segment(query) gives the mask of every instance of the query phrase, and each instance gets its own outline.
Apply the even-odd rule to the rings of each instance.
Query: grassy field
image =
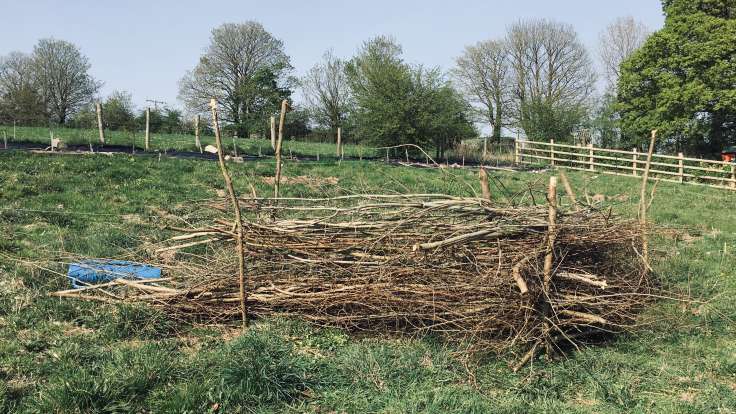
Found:
[[[650,216],[659,224],[681,229],[682,237],[659,237],[654,243],[655,269],[667,289],[685,291],[700,302],[661,301],[645,315],[652,325],[602,346],[588,348],[558,361],[535,360],[531,367],[514,374],[508,367],[513,354],[467,360],[456,346],[431,338],[352,337],[338,330],[317,329],[295,320],[263,319],[242,335],[237,329],[180,325],[147,308],[95,304],[49,297],[47,293],[67,287],[62,266],[43,261],[60,250],[93,257],[115,257],[167,236],[160,226],[166,219],[164,212],[214,196],[223,185],[216,163],[210,161],[128,156],[36,155],[0,150],[0,412],[42,413],[63,412],[171,412],[446,413],[637,412],[736,413],[736,222],[732,219],[736,193],[660,183]],[[353,161],[338,163],[290,162],[285,167],[285,176],[339,177],[338,185],[285,185],[282,194],[308,196],[368,192],[438,192],[467,196],[479,191],[475,171],[411,169],[376,163]],[[608,197],[605,203],[624,216],[635,214],[639,182],[626,178],[569,173],[575,189]],[[262,196],[272,191],[260,178],[272,175],[273,162],[266,160],[230,165],[237,191],[246,192],[251,182]],[[529,182],[547,180],[543,173],[499,173],[507,194],[525,189]]]
[[[118,146],[130,151],[144,152],[144,135],[140,132],[135,133],[126,131],[106,131],[106,146],[99,146],[98,129],[57,128],[29,127],[15,127],[15,139],[12,125],[0,126],[0,138],[5,135],[10,146],[14,144],[32,145],[44,148],[50,145],[50,136],[52,131],[55,138],[59,138],[68,146],[82,146],[87,147],[91,144],[94,148],[104,151],[104,147]],[[336,146],[332,143],[306,142],[286,139],[283,144],[283,154],[296,157],[304,157],[337,160]],[[149,152],[197,152],[194,135],[182,134],[153,133],[150,137]],[[225,150],[230,155],[273,156],[274,152],[268,139],[239,138],[234,142],[231,137],[223,137]],[[435,161],[442,162],[448,159],[460,163],[464,161],[476,162],[482,147],[482,140],[474,139],[447,152],[447,158]],[[486,161],[498,164],[513,162],[513,142],[505,140],[503,144],[489,142],[487,147],[488,155]],[[342,145],[344,157],[357,159],[366,158],[375,158],[384,159],[387,153],[386,149],[377,149],[348,142]],[[387,150],[390,159],[404,159],[407,154],[404,148],[395,148]],[[413,148],[409,148],[409,156],[418,161],[426,161],[425,156]],[[207,145],[215,145],[214,136],[203,135],[200,140],[203,148]],[[431,158],[436,155],[430,152]]]

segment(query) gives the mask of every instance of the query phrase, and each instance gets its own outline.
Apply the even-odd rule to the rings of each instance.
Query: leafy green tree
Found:
[[[0,58],[0,122],[7,123],[17,122],[24,125],[33,125],[44,124],[47,120],[46,112],[43,100],[33,75],[33,69],[31,57],[20,52],[13,52],[8,55]]]
[[[362,140],[372,145],[388,146],[410,144],[435,148],[442,153],[459,139],[476,135],[468,116],[470,108],[442,76],[438,69],[427,70],[420,66],[414,67],[404,62],[401,56],[402,49],[393,39],[386,37],[377,37],[365,43],[358,54],[345,67],[354,102],[351,116],[356,128],[355,134]]]
[[[732,0],[664,0],[663,5],[666,17],[664,28],[652,35],[641,48],[622,64],[618,90],[619,108],[625,134],[630,137],[628,144],[643,147],[651,129],[660,130],[660,149],[705,154],[718,152],[726,145],[736,143],[736,46],[736,3]]]
[[[123,91],[115,91],[102,103],[105,127],[114,130],[128,130],[135,129],[135,116],[131,93]]]

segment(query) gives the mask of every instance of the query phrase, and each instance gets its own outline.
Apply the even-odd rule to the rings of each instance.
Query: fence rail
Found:
[[[617,175],[637,177],[643,172],[647,154],[634,149],[630,151],[594,147],[593,145],[581,146],[555,143],[553,139],[548,142],[517,140],[514,147],[515,163],[520,164],[547,164],[555,167]],[[695,185],[700,185],[725,189],[736,190],[736,164],[722,161],[685,157],[683,153],[676,155],[653,154],[650,170],[650,179]]]

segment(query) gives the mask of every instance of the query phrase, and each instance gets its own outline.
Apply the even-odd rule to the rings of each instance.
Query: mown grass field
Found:
[[[215,196],[222,183],[216,162],[135,156],[42,155],[0,150],[0,412],[39,413],[66,412],[167,412],[456,413],[627,412],[736,413],[736,224],[733,213],[736,193],[660,183],[650,214],[656,223],[680,229],[681,236],[658,237],[653,243],[654,267],[666,289],[687,292],[696,302],[661,301],[646,313],[652,325],[602,346],[588,348],[557,361],[535,360],[532,366],[514,374],[508,367],[514,355],[465,359],[458,346],[430,338],[354,337],[338,330],[317,329],[296,320],[261,319],[242,335],[237,328],[180,325],[144,307],[103,305],[49,297],[47,293],[67,287],[62,265],[43,262],[59,250],[94,257],[114,257],[164,237],[162,212]],[[290,162],[285,165],[285,176],[339,177],[339,185],[284,185],[283,195],[320,196],[360,192],[434,192],[469,195],[479,191],[476,171],[411,169],[378,163],[346,161],[339,163]],[[638,181],[626,178],[569,173],[574,188],[607,196],[607,202],[618,214],[633,216],[638,200]],[[273,175],[272,160],[230,164],[237,191],[247,193],[251,182],[261,196],[273,191],[260,178]],[[494,188],[496,197],[525,189],[530,181],[546,181],[546,174],[498,173],[505,190]]]

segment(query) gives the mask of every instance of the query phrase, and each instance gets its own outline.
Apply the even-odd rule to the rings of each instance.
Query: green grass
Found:
[[[44,127],[15,127],[15,137],[13,137],[13,125],[0,125],[0,140],[4,133],[10,145],[14,143],[31,144],[44,148],[50,145],[50,135],[53,131],[54,138],[59,138],[68,146],[93,146],[104,151],[104,146],[99,147],[99,134],[97,129],[88,129],[57,127],[51,129]],[[305,157],[336,160],[338,157],[335,143],[307,142],[286,139],[283,143],[282,155],[286,156]],[[151,133],[149,147],[149,152],[165,152],[178,151],[195,152],[199,151],[195,144],[194,134]],[[238,138],[234,143],[232,137],[222,137],[226,153],[243,155],[269,157],[275,155],[268,139]],[[478,162],[482,149],[482,140],[474,139],[447,152],[447,158],[434,160],[439,163],[448,161],[460,163],[466,160],[470,162]],[[144,136],[143,132],[118,131],[106,130],[106,146],[117,146],[144,151]],[[362,144],[343,143],[343,155],[347,158],[357,158],[384,159],[387,154],[387,149],[376,149]],[[513,162],[513,146],[509,141],[499,144],[489,141],[487,148],[488,154],[485,161],[492,164],[509,163]],[[393,148],[388,150],[389,158],[403,160],[407,154],[404,148]],[[421,161],[427,161],[425,155],[413,148],[408,148],[410,158]],[[213,136],[203,135],[200,140],[202,147],[216,144]],[[428,151],[431,157],[435,156],[434,152]]]
[[[708,304],[661,301],[644,316],[653,324],[601,346],[588,348],[559,361],[534,360],[533,366],[514,374],[508,367],[512,354],[465,360],[457,347],[431,338],[352,337],[341,331],[315,328],[296,320],[262,319],[244,334],[235,329],[180,325],[147,308],[98,304],[48,297],[48,292],[67,287],[62,266],[43,261],[60,250],[92,257],[117,257],[163,238],[161,210],[172,211],[213,196],[223,187],[216,162],[132,156],[42,156],[10,151],[0,153],[0,412],[40,413],[59,412],[246,412],[515,413],[520,412],[627,413],[632,412],[731,413],[736,411],[736,255],[736,222],[732,219],[736,193],[661,183],[650,215],[659,224],[685,229],[689,238],[662,237],[654,241],[655,269],[668,289],[685,291]],[[340,163],[286,162],[284,175],[339,176],[338,186],[285,185],[284,195],[334,195],[355,192],[436,192],[467,195],[479,190],[475,171],[410,169],[377,163],[347,161]],[[626,178],[569,173],[580,197],[583,192],[606,194],[613,209],[624,216],[635,214],[639,182]],[[272,175],[272,160],[230,165],[237,192],[246,193],[251,182],[262,196],[272,191],[260,178]],[[496,175],[511,193],[523,190],[529,182],[547,180],[544,174],[504,173]]]

